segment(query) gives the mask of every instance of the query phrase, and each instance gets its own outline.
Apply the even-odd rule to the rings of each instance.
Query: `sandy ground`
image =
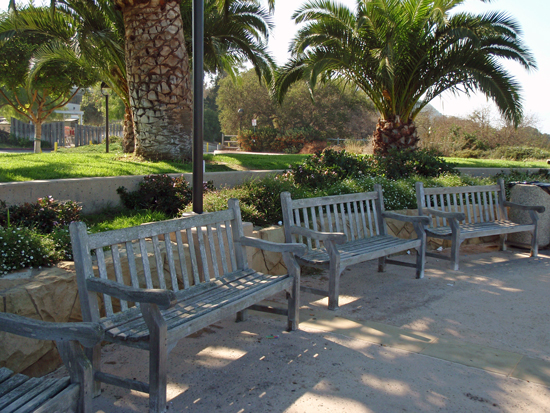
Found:
[[[486,246],[479,250],[464,250],[460,272],[449,271],[447,262],[429,257],[425,279],[415,280],[412,268],[389,266],[386,273],[377,273],[375,261],[346,270],[341,281],[340,309],[335,312],[326,311],[326,300],[307,294],[302,295],[302,323],[300,331],[284,332],[284,319],[252,312],[247,322],[234,323],[229,314],[227,319],[182,340],[170,355],[168,412],[382,412],[550,412],[550,321],[549,310],[550,256],[546,250],[535,260],[519,249],[499,253]],[[142,351],[106,345],[103,350],[103,369],[107,371],[147,381],[147,354]],[[147,394],[104,385],[102,395],[94,400],[94,412],[147,412]],[[303,276],[304,284],[319,287],[327,280],[323,273]],[[524,372],[538,370],[534,377]]]

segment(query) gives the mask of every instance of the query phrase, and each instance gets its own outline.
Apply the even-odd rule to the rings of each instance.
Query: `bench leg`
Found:
[[[459,256],[461,241],[457,237],[452,240],[451,251],[451,268],[456,271],[460,270],[459,269]]]
[[[386,257],[382,257],[378,259],[378,272],[385,272],[386,268]]]
[[[90,361],[92,365],[92,370],[95,374],[96,371],[101,371],[101,365],[100,367],[101,359],[101,344],[97,344],[97,345],[91,348],[87,348],[84,350],[86,356]],[[98,397],[101,393],[101,382],[94,379],[92,386],[92,397]]]
[[[501,251],[506,251],[506,243],[507,235],[505,234],[501,234],[500,237],[499,246]]]
[[[329,310],[335,310],[339,308],[339,290],[340,274],[341,274],[339,266],[339,262],[333,264],[331,260],[329,271],[329,284],[328,307]]]
[[[416,266],[416,278],[419,279],[423,278],[424,276],[426,257],[426,236],[424,233],[424,238],[421,244],[417,249]]]
[[[150,337],[149,346],[149,413],[162,413],[166,412],[167,363],[167,325],[158,308],[155,304],[143,304],[142,302],[141,307],[142,313],[149,330]]]
[[[533,257],[537,257],[538,255],[538,227],[536,224],[535,227],[533,230],[532,235],[532,239],[530,256]]]
[[[236,322],[240,322],[247,321],[249,313],[247,309],[237,312],[236,317]]]

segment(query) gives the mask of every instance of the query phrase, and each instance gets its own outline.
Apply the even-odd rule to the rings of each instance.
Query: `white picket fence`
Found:
[[[105,137],[105,126],[76,125],[74,128],[65,127],[64,122],[51,122],[42,125],[42,141],[47,141],[53,147],[56,141],[59,146],[67,146],[73,144],[77,146],[87,145],[91,143],[102,143]],[[12,118],[11,123],[10,133],[17,137],[32,140],[34,139],[34,132],[35,128],[33,124],[28,123]],[[119,123],[113,123],[109,125],[109,136],[123,136],[123,126]]]

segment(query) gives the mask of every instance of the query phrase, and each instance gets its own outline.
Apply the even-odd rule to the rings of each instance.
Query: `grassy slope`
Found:
[[[175,162],[145,162],[137,160],[130,156],[124,156],[120,151],[120,145],[114,144],[111,148],[111,153],[106,154],[104,145],[97,145],[68,149],[62,149],[55,153],[51,152],[39,154],[25,153],[0,153],[0,182],[25,181],[34,180],[127,175],[140,175],[170,173],[187,173],[192,172],[192,165]],[[206,171],[255,170],[287,169],[289,165],[301,162],[307,155],[256,155],[235,153],[220,155],[205,155],[206,165]],[[450,162],[454,163],[458,167],[533,168],[543,168],[549,166],[543,161],[523,162],[517,161],[477,159],[445,158]]]
[[[444,159],[458,167],[475,168],[548,168],[549,165],[544,161],[517,161],[498,159],[469,159],[448,157]]]

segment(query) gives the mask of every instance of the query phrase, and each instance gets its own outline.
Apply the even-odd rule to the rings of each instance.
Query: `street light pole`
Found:
[[[204,81],[204,0],[193,0],[193,97],[194,101],[193,106],[193,150],[192,165],[193,175],[192,196],[193,212],[199,214],[203,214],[203,138],[204,116],[204,99],[203,95]]]
[[[101,93],[105,96],[106,110],[105,116],[106,120],[106,140],[105,138],[106,146],[106,153],[109,153],[109,98],[110,88],[105,82],[101,82]]]

